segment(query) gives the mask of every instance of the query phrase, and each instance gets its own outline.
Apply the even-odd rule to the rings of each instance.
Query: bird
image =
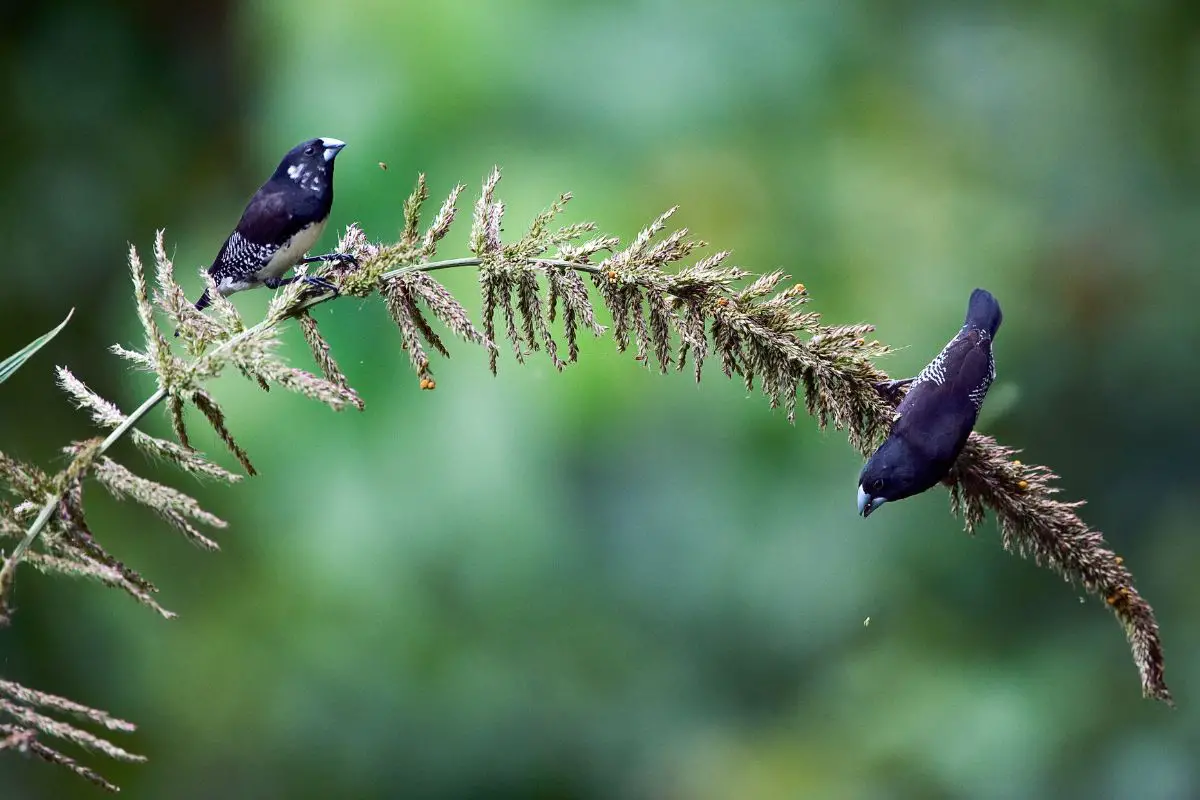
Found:
[[[996,373],[992,344],[1002,321],[1002,313],[996,297],[984,289],[975,289],[970,296],[964,325],[933,360],[914,378],[884,382],[876,388],[887,397],[894,398],[902,387],[909,386],[885,440],[870,457],[860,473],[857,497],[858,512],[865,518],[886,502],[900,500],[920,493],[935,485],[947,475],[967,441]]]
[[[300,143],[287,152],[274,172],[251,198],[234,230],[227,238],[208,270],[219,294],[224,296],[259,286],[275,289],[298,279],[323,291],[338,291],[332,283],[317,276],[282,276],[291,268],[299,264],[335,261],[356,262],[352,255],[337,253],[305,257],[324,231],[332,207],[335,158],[346,145],[343,141],[329,137],[318,137]],[[204,310],[212,300],[207,288],[195,304],[197,310]]]

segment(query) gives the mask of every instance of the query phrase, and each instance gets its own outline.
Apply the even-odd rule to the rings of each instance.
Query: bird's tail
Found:
[[[965,320],[965,326],[974,329],[986,330],[990,337],[994,337],[1002,321],[1002,313],[998,302],[991,293],[978,287],[971,293]]]

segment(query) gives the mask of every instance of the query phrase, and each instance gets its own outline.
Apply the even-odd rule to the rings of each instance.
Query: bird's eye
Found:
[[[877,491],[883,488],[885,482],[881,479],[876,479],[872,485],[872,490]]]
[[[306,156],[311,156],[315,155],[315,148],[311,145],[306,148],[304,152]]]

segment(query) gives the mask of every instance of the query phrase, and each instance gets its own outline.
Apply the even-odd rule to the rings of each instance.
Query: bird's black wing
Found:
[[[208,270],[218,281],[225,277],[237,278],[248,273],[252,274],[269,260],[279,248],[289,241],[297,232],[321,216],[320,200],[296,191],[289,185],[277,186],[270,182],[259,189],[248,204],[237,226],[227,239]]]
[[[992,368],[988,342],[981,342],[976,331],[968,331],[956,337],[920,375],[898,408],[899,416],[891,432],[936,462],[952,460],[958,453],[974,425],[979,409],[974,399],[978,390],[986,391]]]
[[[961,335],[963,341],[967,343],[958,368],[953,374],[954,392],[958,395],[965,395],[974,407],[977,414],[981,407],[987,391],[995,377],[995,364],[992,354],[990,337],[979,330],[973,328]]]
[[[291,186],[276,187],[268,184],[259,190],[247,206],[235,230],[248,241],[257,244],[279,245],[288,241],[302,228],[313,221],[306,195]]]

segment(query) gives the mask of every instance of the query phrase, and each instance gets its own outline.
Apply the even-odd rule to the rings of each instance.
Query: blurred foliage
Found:
[[[129,411],[154,388],[104,351],[138,336],[123,259],[128,240],[145,248],[165,225],[181,272],[208,262],[248,196],[286,147],[312,134],[344,138],[333,224],[361,221],[371,236],[391,236],[416,171],[428,171],[433,197],[503,165],[510,219],[527,219],[562,189],[577,194],[569,213],[627,237],[670,204],[683,203],[678,220],[758,272],[781,267],[806,284],[829,322],[874,321],[884,342],[908,347],[884,365],[895,375],[915,372],[955,330],[969,289],[987,286],[1005,306],[996,388],[1017,398],[986,416],[985,429],[1054,468],[1135,572],[1162,625],[1178,712],[1141,700],[1125,646],[1108,616],[1050,573],[1001,552],[991,525],[974,540],[959,533],[939,489],[859,520],[852,504],[859,459],[839,435],[788,424],[735,384],[659,377],[603,342],[583,342],[582,363],[560,376],[541,358],[518,368],[506,354],[494,379],[477,352],[438,365],[438,391],[419,392],[381,304],[339,300],[314,311],[367,411],[344,416],[230,377],[214,388],[262,475],[231,489],[197,484],[190,490],[231,524],[217,556],[182,544],[149,513],[94,496],[93,525],[114,552],[154,577],[180,620],[163,622],[120,595],[86,584],[21,574],[16,625],[0,634],[0,674],[138,722],[129,746],[151,762],[105,771],[133,797],[1116,797],[1173,798],[1200,794],[1200,723],[1191,688],[1200,672],[1195,581],[1200,549],[1190,516],[1197,479],[1195,260],[1200,247],[1200,6],[1180,0],[974,4],[914,0],[707,2],[340,3],[99,4],[80,1],[6,6],[0,13],[0,89],[9,157],[0,177],[6,262],[0,352],[12,352],[78,307],[73,323],[0,393],[0,447],[46,464],[87,427],[54,388],[51,364],[61,363]],[[38,762],[0,758],[4,798],[94,796],[92,787]],[[475,295],[475,275],[444,275],[459,298]],[[267,307],[265,291],[236,298],[251,317]],[[306,358],[300,331],[289,331],[289,353]]]

